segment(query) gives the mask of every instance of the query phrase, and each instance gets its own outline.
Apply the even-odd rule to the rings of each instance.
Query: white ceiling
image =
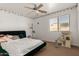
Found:
[[[72,7],[76,5],[76,3],[49,3],[51,4],[47,3],[43,3],[44,6],[41,8],[39,9],[46,10],[48,12],[46,14],[44,13],[38,13],[40,14],[36,13],[37,12],[30,9],[24,7],[29,7],[33,8],[34,7],[34,3],[0,3],[0,9],[8,10],[17,14],[20,14],[27,17],[31,18],[35,18],[40,16],[45,15],[52,12],[53,12],[67,8]],[[39,5],[39,3],[35,3],[38,5]]]

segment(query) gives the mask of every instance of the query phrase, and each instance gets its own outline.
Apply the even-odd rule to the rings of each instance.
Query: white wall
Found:
[[[19,30],[25,30],[27,33],[27,35],[32,34],[31,31],[30,27],[32,22],[32,19],[30,19],[26,17],[20,16],[10,13],[2,11],[0,11],[0,31],[10,31],[14,30],[12,31],[16,30],[14,31]]]
[[[54,14],[49,15],[47,16],[41,17],[37,19],[34,19],[33,25],[35,25],[33,27],[36,32],[36,33],[32,35],[36,38],[38,38],[42,40],[51,41],[51,42],[56,40],[60,35],[60,33],[58,32],[50,32],[49,29],[49,19],[54,18],[52,17],[56,17],[62,15],[69,14],[70,16],[70,30],[72,33],[72,44],[74,45],[78,45],[78,36],[77,32],[78,34],[77,25],[78,27],[77,22],[77,8],[72,9],[74,10],[70,10],[61,12]],[[39,22],[39,24],[36,23]]]
[[[77,11],[77,15],[78,21],[77,19],[78,27],[78,39],[79,37],[79,5],[78,3]],[[77,41],[79,42],[79,40]],[[79,43],[77,44],[79,45]]]

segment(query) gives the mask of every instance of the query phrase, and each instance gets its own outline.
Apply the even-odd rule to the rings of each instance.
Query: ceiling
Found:
[[[50,13],[55,12],[59,10],[61,10],[67,8],[72,7],[76,5],[76,3],[49,3],[51,4],[47,3],[43,3],[43,7],[39,9],[47,11],[47,13],[37,13],[37,12],[30,9],[24,7],[29,7],[33,8],[34,7],[34,3],[4,3],[0,3],[0,9],[6,10],[14,13],[17,14],[24,15],[22,16],[28,17],[33,19],[34,18],[41,17],[39,16],[45,15]],[[35,3],[37,6],[41,3]]]

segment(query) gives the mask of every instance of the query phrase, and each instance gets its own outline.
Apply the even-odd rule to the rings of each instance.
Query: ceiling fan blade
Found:
[[[37,9],[41,9],[39,8],[43,7],[43,4],[41,4],[37,7],[35,8]]]
[[[27,7],[24,8],[32,9],[33,11],[33,8]]]
[[[47,11],[39,10],[38,11],[42,13],[47,13]]]

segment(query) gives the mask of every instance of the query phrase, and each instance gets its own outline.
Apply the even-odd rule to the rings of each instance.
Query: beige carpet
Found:
[[[47,43],[46,47],[45,47],[39,51],[39,52],[34,55],[37,56],[79,56],[79,48],[78,47],[66,48],[62,47],[56,48],[54,44],[54,43],[47,42]]]

